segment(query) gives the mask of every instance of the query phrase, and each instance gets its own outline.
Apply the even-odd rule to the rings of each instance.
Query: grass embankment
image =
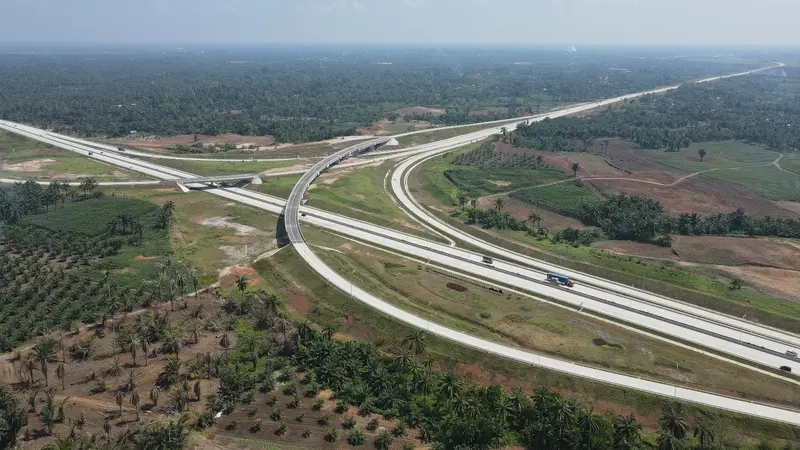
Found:
[[[275,169],[307,163],[309,161],[303,160],[279,161],[272,162],[250,161],[244,159],[236,161],[197,161],[185,160],[159,159],[155,161],[158,164],[202,176],[212,176],[231,175],[247,173],[259,173],[266,170]]]
[[[255,266],[260,276],[275,289],[287,293],[287,302],[298,320],[308,319],[319,324],[335,323],[340,331],[337,337],[347,339],[366,339],[375,343],[384,351],[397,351],[401,346],[401,339],[410,332],[411,328],[368,307],[329,285],[306,266],[293,249],[286,248],[271,258],[259,261]],[[657,417],[670,402],[666,399],[541,369],[470,349],[429,335],[427,351],[438,362],[441,369],[450,369],[484,383],[498,383],[506,387],[518,385],[530,390],[538,386],[546,386],[562,394],[575,397],[599,412],[606,409],[636,413],[651,433],[655,429]],[[792,427],[692,405],[687,410],[691,421],[702,420],[709,423],[716,431],[720,441],[739,444],[780,439],[793,440],[795,436]],[[388,270],[407,270],[389,265]]]
[[[383,162],[376,166],[358,167],[354,169],[342,169],[329,172],[320,177],[312,186],[307,195],[309,206],[344,215],[351,218],[361,220],[408,233],[436,239],[441,239],[408,217],[399,206],[394,203],[384,187],[384,180],[390,163]]]
[[[748,287],[731,292],[725,278],[703,269],[683,267],[667,262],[652,263],[633,257],[621,257],[586,247],[577,248],[564,244],[554,244],[546,240],[540,241],[521,232],[486,230],[467,225],[443,212],[453,208],[455,203],[453,195],[458,190],[443,174],[439,157],[424,164],[410,176],[411,189],[421,203],[430,207],[430,211],[453,226],[493,243],[528,255],[532,257],[620,283],[642,287],[646,290],[739,317],[745,314],[752,320],[794,332],[800,332],[800,304],[775,297]]]
[[[291,175],[287,175],[267,177],[262,177],[262,185],[250,185],[250,188],[266,194],[282,198],[287,198],[295,185],[302,175],[303,174],[293,174]]]
[[[142,175],[99,162],[78,154],[64,150],[8,132],[0,131],[0,177],[46,180],[54,179],[63,180],[71,180],[83,177],[91,177],[98,181],[138,180],[147,178]]]

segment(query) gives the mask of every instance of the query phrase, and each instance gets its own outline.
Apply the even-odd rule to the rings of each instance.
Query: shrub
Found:
[[[351,432],[348,437],[348,443],[352,446],[358,446],[363,445],[366,441],[366,437],[363,431],[355,429]]]
[[[251,424],[250,431],[252,433],[256,433],[260,431],[262,429],[263,425],[263,420],[261,419],[257,419]]]
[[[350,416],[348,416],[343,422],[343,428],[348,429],[353,429],[356,425],[356,421],[354,417]]]
[[[338,440],[338,430],[334,428],[331,428],[326,431],[324,438],[327,442],[334,442]]]
[[[320,426],[326,426],[330,424],[331,419],[330,415],[326,413],[321,416],[317,421]]]

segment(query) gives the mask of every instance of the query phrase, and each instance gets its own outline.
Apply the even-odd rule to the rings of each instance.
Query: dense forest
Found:
[[[466,123],[536,113],[542,106],[610,97],[700,77],[751,68],[759,65],[730,59],[713,61],[707,57],[680,57],[658,52],[576,53],[537,49],[426,49],[378,48],[351,50],[273,48],[275,49],[195,52],[172,50],[161,52],[129,51],[89,53],[0,54],[0,117],[84,135],[124,136],[134,130],[144,134],[168,135],[190,133],[215,134],[231,132],[247,135],[274,135],[279,142],[309,141],[352,133],[355,127],[388,117],[396,118],[392,111],[403,106],[433,106],[446,108],[448,114],[423,118],[442,124]],[[470,115],[470,111],[490,107],[502,108],[485,115]]]
[[[585,117],[566,117],[519,126],[509,139],[516,145],[548,151],[585,151],[594,145],[594,139],[620,138],[632,141],[644,148],[675,150],[688,147],[691,142],[717,141],[734,139],[766,146],[777,151],[800,149],[800,68],[786,67],[747,76],[721,80],[705,84],[688,84],[666,94],[645,96],[619,107],[609,107],[604,111]],[[602,140],[598,149],[602,150]]]

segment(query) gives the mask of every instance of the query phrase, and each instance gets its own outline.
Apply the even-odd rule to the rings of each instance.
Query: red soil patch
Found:
[[[150,256],[138,255],[133,259],[138,260],[151,260],[156,259],[156,256]]]
[[[191,221],[196,224],[202,224],[200,223],[206,219],[206,218],[202,216],[195,216],[191,218]]]
[[[293,295],[290,299],[290,306],[293,310],[302,315],[307,316],[314,308],[313,304],[307,297],[300,295]]]
[[[450,282],[452,283],[447,283],[447,287],[458,292],[463,292],[467,290],[467,288],[459,284]]]
[[[236,267],[231,270],[231,272],[220,279],[220,285],[226,287],[236,287],[236,278],[241,275],[248,276],[248,286],[253,286],[259,284],[261,280],[256,271],[251,267]]]
[[[663,247],[651,244],[628,241],[602,241],[594,243],[594,246],[603,249],[620,254],[638,256],[648,258],[675,260],[680,260],[679,256],[669,247]]]

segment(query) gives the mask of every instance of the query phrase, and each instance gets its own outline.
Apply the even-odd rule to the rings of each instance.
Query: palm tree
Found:
[[[36,343],[29,358],[40,364],[41,370],[45,378],[45,386],[48,386],[48,363],[55,362],[55,358],[57,343],[58,342],[51,338],[46,338]],[[32,371],[31,373],[31,379],[32,377]]]
[[[154,407],[157,406],[158,401],[160,392],[160,390],[158,386],[154,386],[150,391],[149,396],[151,402]]]
[[[682,416],[683,412],[681,407],[673,404],[661,417],[659,421],[661,429],[667,432],[678,439],[681,440],[685,438],[688,432],[688,426]]]
[[[501,197],[497,197],[494,201],[494,206],[495,210],[499,212],[504,208],[505,204],[505,200]]]
[[[458,204],[461,209],[463,209],[467,203],[468,199],[466,195],[463,191],[459,191],[457,197]]]
[[[704,157],[706,156],[707,152],[705,148],[699,148],[697,152],[700,157],[700,161],[703,162]]]
[[[119,409],[119,413],[120,417],[122,416],[123,412],[123,405],[124,397],[122,391],[117,391],[115,398],[116,404],[118,405]]]
[[[194,385],[193,390],[194,393],[196,397],[197,401],[200,401],[202,392],[201,384],[199,380],[197,380]]]
[[[574,176],[577,176],[577,173],[580,168],[580,164],[577,162],[573,162],[571,166],[571,170],[573,170]]]
[[[504,125],[502,128],[501,126],[502,141],[505,143],[509,142],[508,141],[508,132],[506,127]]]
[[[236,285],[237,287],[240,292],[242,299],[244,299],[244,293],[247,288],[249,285],[248,277],[245,275],[238,275],[236,279]]]
[[[160,381],[167,384],[173,384],[180,380],[180,374],[182,363],[179,359],[175,358],[168,358],[165,363],[162,372],[159,376]]]
[[[163,208],[164,213],[168,216],[171,216],[175,209],[175,203],[171,200],[164,203]]]
[[[130,402],[133,406],[135,410],[136,414],[136,420],[139,421],[139,411],[138,406],[140,402],[140,397],[137,389],[133,389],[130,396]]]
[[[612,442],[615,449],[633,449],[638,448],[642,426],[632,414],[623,418],[619,417],[614,421],[613,426]]]
[[[176,358],[179,358],[179,352],[182,346],[182,342],[183,334],[181,329],[176,327],[171,327],[166,330],[165,334],[164,339],[161,346],[162,351],[166,353],[174,353]]]
[[[194,293],[196,298],[198,294],[198,289],[199,281],[196,270],[193,266],[189,266],[187,270],[187,274],[190,281],[193,287]]]
[[[700,422],[695,425],[693,432],[693,436],[700,441],[700,449],[704,449],[709,448],[709,444],[713,443],[715,440],[715,436],[712,430],[710,430],[704,423]]]
[[[226,358],[227,358],[228,354],[228,350],[231,346],[231,341],[229,335],[227,331],[224,331],[220,340],[220,346],[224,349]]]
[[[257,366],[258,359],[257,346],[259,342],[259,339],[255,333],[250,332],[241,334],[239,339],[240,345],[244,346],[248,348],[253,366],[253,370],[255,371]]]
[[[401,343],[409,348],[416,356],[420,355],[425,352],[426,346],[426,336],[423,330],[415,330],[405,336]]]
[[[675,436],[667,430],[662,430],[657,440],[657,446],[658,450],[681,450],[685,448],[685,445],[683,441]]]
[[[448,402],[452,402],[455,398],[459,397],[462,389],[461,380],[459,377],[452,372],[448,371],[441,377],[439,385],[439,396],[445,398]]]
[[[534,227],[538,229],[537,223],[540,223],[542,219],[541,215],[540,215],[534,211],[531,211],[527,219],[531,224]]]
[[[65,365],[62,361],[57,367],[56,372],[57,378],[61,380],[62,382],[62,390],[66,389],[65,388]]]
[[[136,361],[137,351],[139,347],[139,337],[134,329],[130,328],[119,330],[115,335],[114,343],[117,350],[130,353],[132,357],[134,366],[137,365]]]
[[[337,329],[336,325],[332,323],[328,323],[325,327],[323,333],[325,337],[328,341],[332,340],[335,333],[336,333]]]
[[[382,433],[377,436],[374,442],[374,445],[377,450],[388,450],[391,445],[393,438],[389,431],[385,429]]]

